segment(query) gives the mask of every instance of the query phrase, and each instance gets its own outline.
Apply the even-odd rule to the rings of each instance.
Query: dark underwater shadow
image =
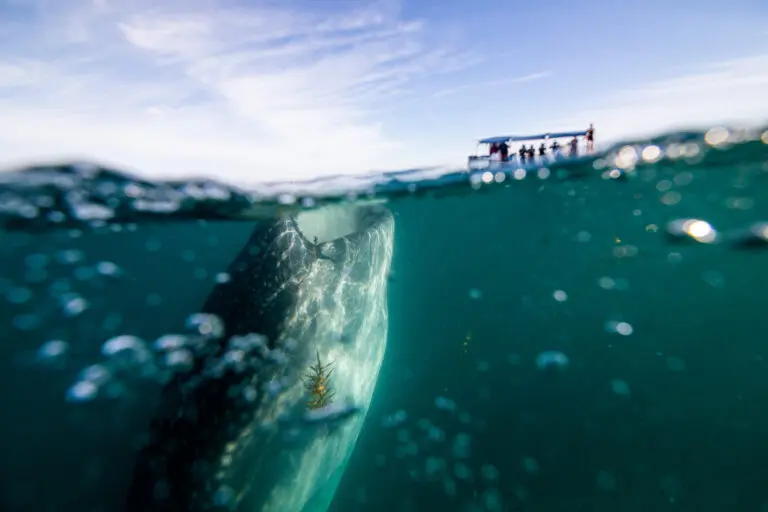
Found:
[[[253,223],[191,223],[139,226],[131,232],[86,232],[74,239],[69,232],[51,232],[44,234],[2,233],[0,281],[5,291],[22,285],[31,291],[31,300],[0,309],[0,328],[4,341],[0,348],[0,387],[6,391],[0,395],[0,404],[5,420],[0,423],[0,473],[3,477],[0,500],[6,510],[76,510],[91,511],[122,510],[139,447],[147,441],[147,428],[155,412],[161,386],[151,379],[123,379],[120,386],[113,389],[116,398],[100,397],[90,403],[67,402],[67,391],[84,367],[104,361],[99,349],[105,340],[121,334],[135,335],[150,343],[160,335],[182,331],[187,316],[198,311],[215,284],[216,273],[224,271],[253,229]],[[64,340],[70,348],[61,360],[43,364],[35,357],[39,346],[52,339]],[[73,272],[80,267],[91,267],[99,261],[113,262],[121,269],[118,276],[78,279]],[[28,281],[29,271],[26,260],[30,254],[48,254],[50,261],[44,280]],[[68,316],[62,312],[61,293],[76,293],[88,300],[88,308],[80,315]],[[23,315],[37,317],[35,328],[21,330],[13,325]],[[64,251],[77,251],[82,259],[72,263],[56,256]]]

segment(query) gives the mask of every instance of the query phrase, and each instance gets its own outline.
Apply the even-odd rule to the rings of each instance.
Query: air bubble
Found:
[[[230,349],[240,350],[248,353],[256,351],[261,355],[267,357],[269,350],[267,344],[268,341],[266,337],[255,333],[251,333],[243,336],[234,336],[229,340],[228,347]]]
[[[188,317],[186,323],[187,328],[194,330],[202,336],[214,338],[220,338],[224,333],[224,326],[222,320],[216,315],[204,313],[196,313]]]
[[[275,397],[282,391],[283,387],[279,381],[275,380],[271,380],[266,386],[267,392],[271,397]]]
[[[504,509],[501,502],[501,495],[497,490],[493,489],[489,489],[484,492],[482,496],[483,503],[485,508],[488,512],[502,512]]]
[[[69,345],[65,342],[60,340],[52,340],[41,345],[37,352],[37,358],[42,361],[47,362],[63,357],[69,349]]]
[[[164,361],[166,366],[167,367],[172,370],[180,372],[184,372],[192,370],[194,366],[194,357],[191,351],[184,349],[179,349],[175,350],[172,350],[166,354]]]
[[[522,461],[522,466],[526,472],[533,475],[538,474],[540,467],[538,462],[535,458],[531,457],[525,457]]]
[[[213,502],[214,506],[219,507],[229,508],[235,506],[236,495],[235,491],[231,488],[225,485],[223,485],[217,489],[213,496]]]
[[[569,359],[565,353],[558,351],[546,351],[539,354],[536,358],[536,365],[540,370],[551,369],[565,369],[569,364]]]
[[[32,292],[29,288],[23,287],[15,287],[6,292],[6,300],[14,304],[22,304],[30,300],[33,296]]]
[[[106,220],[111,218],[116,214],[109,208],[100,204],[90,203],[81,203],[72,205],[72,210],[75,217],[83,221],[96,220]]]
[[[88,380],[84,380],[78,382],[71,386],[67,392],[67,399],[72,402],[89,402],[96,398],[98,391],[98,386],[93,382]]]
[[[182,348],[188,343],[188,339],[185,335],[172,334],[168,334],[162,336],[155,341],[153,345],[156,351],[168,351]]]
[[[115,276],[120,273],[120,269],[115,263],[108,261],[104,261],[97,263],[96,268],[98,273],[107,276]]]
[[[481,468],[481,474],[483,478],[490,481],[496,481],[499,477],[499,473],[498,469],[494,466],[489,464],[484,464]]]
[[[427,431],[427,437],[429,441],[442,443],[445,439],[445,433],[440,429],[434,426],[430,426]]]
[[[284,194],[279,195],[277,199],[278,203],[282,205],[290,205],[294,204],[297,200],[296,196],[293,195],[288,193],[284,193]]]
[[[121,335],[110,339],[103,344],[101,349],[102,353],[105,357],[112,358],[121,365],[128,367],[143,364],[151,359],[151,357],[143,341],[136,336],[128,335]]]
[[[403,423],[407,420],[407,413],[403,410],[399,410],[393,414],[385,417],[382,421],[382,426],[386,428],[391,428],[399,425]]]
[[[433,477],[444,472],[446,468],[446,463],[444,459],[437,457],[431,456],[427,458],[425,465],[425,472],[428,477]]]
[[[105,366],[98,364],[94,364],[81,371],[79,378],[82,381],[88,381],[92,382],[98,386],[105,384],[111,377],[111,373]]]
[[[64,264],[72,264],[77,263],[83,260],[84,255],[81,251],[73,249],[66,250],[62,250],[56,254],[56,259],[59,263]]]
[[[21,314],[14,316],[12,323],[15,328],[21,331],[28,331],[32,330],[36,328],[40,325],[40,319],[37,315],[31,314]]]
[[[470,468],[464,463],[459,462],[454,465],[454,475],[460,480],[469,480],[472,476],[472,472]]]
[[[243,390],[243,396],[247,402],[255,402],[258,396],[258,393],[256,389],[252,386],[246,386]]]
[[[630,396],[630,388],[626,381],[619,379],[615,379],[610,382],[611,389],[614,393],[621,396]]]
[[[456,404],[450,399],[444,397],[438,396],[435,400],[435,406],[439,409],[454,412],[457,410]]]
[[[289,360],[287,356],[283,351],[279,349],[275,349],[270,352],[269,356],[269,360],[275,364],[283,366],[287,364]]]
[[[135,336],[129,335],[121,335],[110,339],[103,344],[101,351],[104,356],[111,357],[127,350],[141,350],[144,345],[142,340]]]
[[[459,459],[463,458],[467,458],[470,456],[471,444],[471,438],[468,434],[462,433],[458,433],[454,439],[452,447],[452,453],[455,458]]]
[[[71,317],[79,315],[85,311],[88,307],[88,302],[81,296],[74,294],[70,294],[62,298],[62,306],[65,315]]]
[[[631,324],[621,321],[608,321],[605,326],[606,331],[624,336],[628,336],[634,333],[634,329]]]
[[[598,283],[600,287],[606,290],[611,290],[615,288],[616,284],[615,280],[609,277],[605,276],[600,278],[599,277]]]
[[[44,267],[48,265],[49,261],[49,257],[44,254],[37,253],[35,254],[31,254],[25,257],[25,265],[29,267],[38,268]]]

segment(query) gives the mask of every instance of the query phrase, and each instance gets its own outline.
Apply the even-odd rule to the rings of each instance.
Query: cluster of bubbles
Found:
[[[545,350],[537,355],[535,359],[535,366],[540,370],[566,370],[570,365],[570,360],[567,354],[558,350]],[[604,324],[605,332],[623,337],[631,337],[635,332],[635,327],[630,323],[624,320],[608,319]],[[601,276],[597,281],[597,285],[602,289],[608,291],[625,291],[631,287],[626,279],[607,276]],[[678,357],[658,353],[657,355],[664,358],[665,364],[668,370],[675,372],[685,371],[687,367],[686,362]],[[704,281],[714,287],[722,286],[722,276],[713,272],[703,274]],[[558,289],[551,294],[555,302],[562,303],[568,301],[569,297],[565,291]],[[610,387],[619,395],[629,395],[628,387],[625,383],[617,385],[613,382]],[[473,287],[468,293],[469,298],[473,300],[480,300],[483,296],[482,290]],[[520,357],[514,354],[509,354],[508,359],[511,364],[520,364]],[[480,361],[478,365],[478,371],[487,371],[488,367],[487,363]]]
[[[127,218],[131,216],[192,214],[196,211],[225,206],[229,209],[245,210],[251,203],[247,196],[235,188],[209,180],[186,181],[177,183],[143,181],[126,174],[88,163],[75,163],[59,166],[45,166],[33,167],[3,174],[2,184],[4,191],[0,198],[0,222],[34,221],[45,224],[83,224],[100,227],[110,221]]]
[[[130,334],[121,334],[108,339],[101,344],[102,361],[91,365],[80,371],[75,382],[67,390],[66,396],[69,401],[79,403],[92,401],[104,393],[107,397],[119,394],[122,387],[119,376],[125,375],[165,382],[175,374],[189,372],[194,369],[199,380],[221,378],[227,372],[241,373],[267,364],[284,365],[289,361],[286,352],[295,348],[295,342],[288,341],[279,348],[270,349],[266,338],[258,333],[232,337],[223,344],[219,341],[224,335],[224,324],[218,316],[206,313],[195,313],[186,318],[184,334],[165,334],[150,342]],[[63,340],[52,340],[43,344],[38,351],[38,359],[48,362],[63,357],[69,350],[69,345]],[[246,400],[254,401],[258,395],[255,387],[247,387],[241,391]]]
[[[482,424],[472,418],[468,412],[463,410],[450,398],[439,396],[434,401],[436,413],[432,419],[422,418],[413,422],[406,411],[400,410],[384,417],[381,423],[383,428],[395,431],[398,446],[394,453],[396,459],[416,462],[410,465],[409,476],[415,481],[426,483],[437,483],[450,498],[458,497],[461,486],[473,491],[475,502],[471,504],[472,509],[494,512],[506,509],[502,500],[502,486],[500,470],[490,462],[473,460],[473,437],[469,432]],[[609,470],[599,470],[596,476],[597,488],[608,491],[615,489],[615,476]],[[523,471],[532,477],[538,475],[541,469],[539,462],[533,455],[522,456],[519,463]],[[624,380],[614,379],[610,384],[612,392],[620,396],[630,396],[629,386]],[[512,487],[511,492],[519,501],[526,501],[529,491],[519,482]],[[381,454],[376,456],[376,465],[382,467],[388,463],[387,457]],[[454,433],[449,433],[444,427],[438,426],[438,422],[450,422]],[[559,360],[563,354],[550,352],[545,354]]]
[[[101,359],[81,369],[66,392],[66,399],[73,403],[88,403],[100,398],[118,398],[124,395],[127,385],[137,379],[151,380],[161,384],[167,382],[175,375],[190,374],[183,382],[186,390],[190,390],[208,379],[218,379],[231,372],[253,376],[240,382],[232,392],[238,394],[248,403],[255,403],[259,397],[277,398],[289,384],[291,355],[298,349],[298,343],[290,338],[278,340],[272,348],[264,335],[254,333],[222,339],[225,334],[224,322],[215,314],[196,313],[188,316],[181,332],[164,334],[155,339],[144,339],[131,333],[119,332],[103,341],[100,348]],[[78,317],[92,307],[88,298],[75,291],[78,283],[98,283],[94,278],[118,278],[125,272],[112,261],[87,262],[82,250],[65,249],[54,253],[31,253],[24,258],[24,275],[31,285],[18,285],[6,279],[0,285],[5,300],[11,305],[26,306],[39,299],[33,285],[50,279],[53,263],[69,267],[69,277],[53,279],[48,287],[48,294],[56,304],[54,308],[41,308],[37,302],[34,313],[19,312],[12,321],[19,330],[29,330],[41,325],[41,315],[53,313],[67,317]],[[64,370],[71,368],[73,348],[66,338],[48,339],[38,347],[35,359],[42,366]],[[336,403],[327,407],[308,412],[298,420],[301,425],[339,424],[360,412],[360,408],[354,403]],[[119,316],[108,315],[101,327],[115,332],[120,326]],[[227,272],[215,275],[215,283],[226,283],[231,279]],[[264,373],[259,371],[266,367],[276,370]]]
[[[486,462],[478,464],[472,462],[473,436],[469,433],[476,426],[470,413],[462,410],[452,399],[439,395],[434,402],[436,413],[432,419],[422,418],[412,422],[406,411],[400,410],[384,417],[381,424],[384,428],[395,430],[398,446],[393,456],[398,459],[414,462],[409,471],[410,477],[415,481],[438,484],[449,497],[457,497],[460,486],[479,487],[483,488],[478,499],[486,510],[493,512],[504,510],[499,484],[500,472],[493,464]],[[456,432],[452,434],[436,423],[451,422],[456,427]],[[387,457],[381,454],[376,457],[376,465],[381,467],[387,465]]]
[[[473,456],[474,437],[470,432],[484,430],[483,420],[476,419],[453,400],[444,396],[437,396],[434,400],[435,413],[429,418],[412,419],[405,410],[399,410],[382,418],[381,427],[393,431],[396,437],[397,447],[391,457],[407,463],[408,476],[416,482],[437,484],[448,497],[455,498],[469,489],[473,495],[473,502],[469,504],[470,509],[494,512],[508,509],[503,503],[501,490],[503,486],[499,469],[489,461],[482,461]],[[568,364],[566,356],[559,352],[551,351],[540,354],[536,361],[538,367],[564,369]],[[596,486],[603,491],[613,491],[616,487],[616,477],[611,471],[602,469],[596,472]],[[540,462],[532,454],[520,457],[519,467],[533,478],[541,472]],[[629,384],[621,379],[612,379],[609,384],[611,392],[620,397],[629,397],[631,393]],[[523,503],[528,497],[528,490],[519,482],[511,487],[511,494]],[[386,466],[390,458],[382,453],[375,456],[375,464],[380,467]]]
[[[23,308],[13,317],[12,326],[19,331],[31,331],[41,326],[46,315],[59,314],[69,318],[78,317],[92,307],[92,303],[76,290],[79,285],[88,283],[97,286],[102,284],[104,279],[112,279],[122,275],[122,269],[110,261],[101,261],[86,264],[83,252],[75,249],[65,249],[54,253],[30,253],[23,259],[24,266],[22,272],[23,284],[6,279],[0,279],[0,292],[7,303],[12,306]],[[67,268],[70,277],[50,278],[51,274],[56,272],[55,264]],[[41,296],[38,290],[45,281],[49,281],[45,295]],[[42,302],[53,300],[53,305]],[[35,308],[28,307],[34,303]]]
[[[124,385],[122,376],[151,379],[160,383],[167,382],[173,375],[194,372],[194,378],[188,380],[186,385],[195,386],[208,379],[219,379],[229,372],[243,374],[266,367],[287,368],[291,356],[298,348],[297,341],[288,338],[275,348],[269,348],[267,337],[255,333],[230,337],[223,345],[219,341],[224,335],[224,324],[218,316],[206,313],[196,313],[189,316],[185,322],[186,334],[165,334],[150,342],[128,333],[108,338],[101,346],[102,361],[88,366],[79,372],[75,381],[66,391],[66,400],[75,403],[90,403],[99,397],[116,398],[121,395]],[[317,409],[304,412],[299,419],[300,424],[311,426],[340,424],[362,411],[359,406],[350,402],[339,402]],[[246,402],[254,403],[261,393],[270,398],[277,398],[285,388],[285,382],[280,378],[266,380],[258,390],[256,378],[236,390]],[[69,344],[61,340],[50,340],[38,348],[37,360],[49,364],[63,359],[70,350]]]

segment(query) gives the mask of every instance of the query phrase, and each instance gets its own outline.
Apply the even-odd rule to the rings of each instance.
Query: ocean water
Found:
[[[598,155],[520,168],[513,166],[471,173],[438,169],[266,186],[246,191],[209,181],[153,183],[85,164],[30,169],[4,175],[0,184],[1,334],[0,511],[82,510],[483,511],[768,511],[768,412],[768,321],[764,299],[768,283],[768,131],[715,129],[620,144]],[[337,365],[328,380],[337,393],[330,407],[306,411],[300,377],[315,359]]]

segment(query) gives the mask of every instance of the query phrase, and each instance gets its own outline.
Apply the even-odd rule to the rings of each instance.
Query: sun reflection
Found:
[[[725,128],[721,127],[716,127],[711,129],[706,133],[704,138],[706,143],[712,146],[716,146],[721,145],[727,142],[729,138],[730,134],[729,130]]]
[[[716,230],[706,221],[698,219],[679,219],[668,224],[667,229],[668,233],[674,236],[681,237],[689,237],[701,243],[712,243],[716,241],[718,234]]]

